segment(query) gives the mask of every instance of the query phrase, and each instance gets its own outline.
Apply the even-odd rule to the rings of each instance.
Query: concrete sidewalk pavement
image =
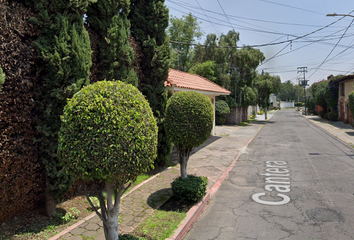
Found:
[[[354,146],[354,130],[352,126],[351,128],[351,125],[343,123],[342,121],[338,121],[332,122],[325,119],[320,118],[322,117],[311,115],[309,116],[301,115],[316,125],[320,127],[329,133],[335,136],[348,144],[352,146]]]
[[[188,174],[194,174],[198,176],[204,176],[208,177],[208,181],[207,194],[204,199],[189,211],[186,218],[181,224],[171,239],[182,239],[198,216],[206,206],[212,194],[216,192],[218,188],[229,172],[236,163],[238,157],[266,121],[260,120],[244,126],[216,126],[216,136],[212,136],[203,144],[192,152],[188,165]],[[145,219],[168,200],[172,195],[172,191],[169,184],[180,175],[178,164],[154,176],[137,186],[122,198],[120,214],[119,219],[120,219],[119,230],[120,234],[130,233]],[[101,220],[94,213],[53,237],[49,240],[63,239],[72,240],[80,240],[86,237],[90,237],[98,240],[105,239]],[[170,156],[172,161],[178,162],[175,153]],[[268,114],[269,120],[275,112]]]

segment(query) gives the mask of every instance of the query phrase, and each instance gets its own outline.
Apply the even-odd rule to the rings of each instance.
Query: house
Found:
[[[352,124],[353,122],[353,117],[349,107],[349,95],[354,89],[353,85],[354,81],[354,74],[350,75],[344,76],[336,80],[335,83],[338,84],[338,117],[341,121]]]
[[[214,108],[214,113],[215,111],[215,97],[222,95],[229,95],[231,92],[228,90],[201,76],[172,69],[170,69],[168,78],[165,82],[165,87],[173,93],[184,91],[193,91],[201,93],[210,98]],[[215,135],[215,114],[214,115],[214,123],[212,133],[212,135]]]

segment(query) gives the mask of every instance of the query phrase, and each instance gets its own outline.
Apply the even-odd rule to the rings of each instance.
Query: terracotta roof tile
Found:
[[[169,69],[169,75],[167,81],[165,81],[165,87],[171,87],[175,86],[176,87],[189,89],[205,91],[212,92],[227,94],[228,94],[232,93],[230,91],[220,86],[205,78],[198,75],[193,74],[180,71],[173,69]]]

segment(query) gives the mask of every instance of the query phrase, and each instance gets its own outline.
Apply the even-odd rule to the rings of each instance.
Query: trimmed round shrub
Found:
[[[172,189],[173,193],[176,198],[180,199],[181,202],[196,202],[198,201],[205,195],[208,182],[208,181],[207,177],[199,177],[192,175],[188,175],[188,177],[187,178],[182,180],[181,177],[178,178],[174,180],[171,184]]]
[[[226,101],[222,100],[219,100],[215,102],[215,107],[216,123],[217,125],[221,125],[225,123],[226,119],[226,115],[230,113],[230,108]]]
[[[227,105],[226,101],[222,100],[219,100],[215,102],[215,113],[218,115],[226,115],[230,113],[230,108],[228,104]]]
[[[119,81],[101,81],[83,88],[77,93],[73,97],[65,106],[61,129],[59,133],[59,144],[58,153],[65,170],[69,173],[79,178],[87,180],[97,180],[110,183],[114,186],[120,186],[132,180],[135,180],[137,176],[153,167],[153,161],[156,156],[157,144],[157,129],[156,122],[148,102],[136,87]]]
[[[296,102],[295,105],[295,107],[302,107],[304,104],[301,102]]]
[[[195,92],[187,91],[189,92],[179,92],[175,94],[168,100],[165,121],[165,127],[167,136],[179,149],[194,148],[205,142],[210,136],[213,125],[214,110],[209,98],[202,94]]]

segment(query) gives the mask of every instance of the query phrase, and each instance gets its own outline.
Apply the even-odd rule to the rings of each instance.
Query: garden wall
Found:
[[[0,3],[0,10],[2,17],[0,24],[0,64],[6,76],[5,82],[0,93],[0,196],[0,203],[1,209],[0,220],[0,224],[5,221],[34,208],[39,204],[43,197],[45,183],[44,170],[38,159],[36,147],[33,141],[36,135],[32,120],[33,118],[35,106],[33,89],[37,73],[35,66],[36,53],[33,47],[33,42],[36,37],[37,30],[33,25],[29,24],[28,19],[33,16],[32,12],[21,4],[15,3],[10,4],[6,1],[1,0]]]

